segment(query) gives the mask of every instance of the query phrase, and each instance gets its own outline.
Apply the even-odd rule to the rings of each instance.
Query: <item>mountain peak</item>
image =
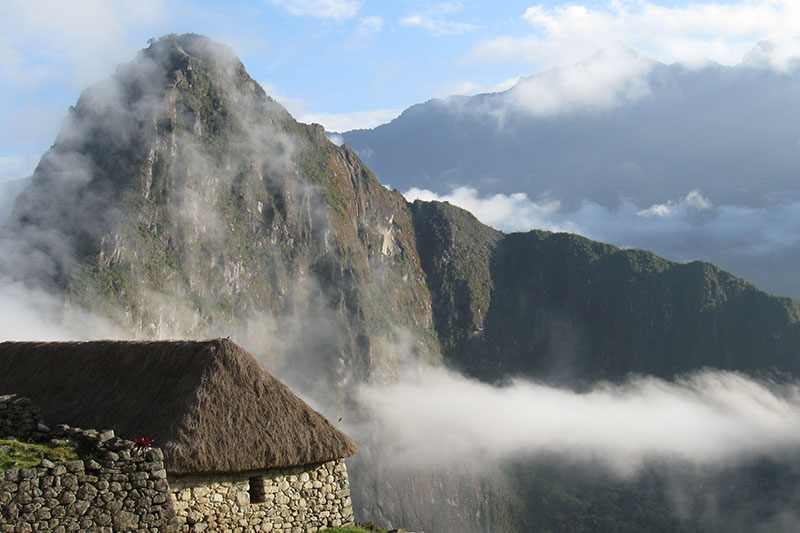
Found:
[[[194,58],[211,62],[218,62],[222,60],[235,61],[236,57],[228,46],[214,41],[205,36],[191,33],[183,34],[170,34],[148,41],[149,46],[142,51],[143,55],[150,58],[165,59]]]
[[[605,47],[600,49],[588,56],[567,68],[579,68],[594,64],[602,64],[603,66],[613,68],[618,65],[623,65],[632,63],[643,64],[652,67],[661,63],[648,57],[627,46],[623,41],[617,40]]]

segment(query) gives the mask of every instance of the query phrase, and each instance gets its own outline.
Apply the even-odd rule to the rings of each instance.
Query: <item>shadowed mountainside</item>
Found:
[[[468,212],[443,203],[406,202],[400,193],[383,188],[351,148],[330,144],[320,126],[300,124],[268,96],[227,49],[197,35],[167,36],[153,43],[107,81],[85,90],[2,230],[2,278],[64,296],[67,310],[88,309],[118,324],[134,338],[231,336],[248,348],[272,372],[312,399],[334,421],[341,412],[367,426],[350,394],[359,382],[391,382],[404,367],[418,368],[448,362],[479,379],[491,382],[518,375],[572,385],[639,372],[666,377],[707,366],[756,372],[780,371],[800,375],[797,303],[776,298],[706,263],[676,264],[640,250],[624,250],[571,235],[538,231],[506,235],[481,224]],[[362,442],[353,463],[353,496],[358,516],[434,531],[509,530],[525,528],[524,503],[507,499],[510,488],[502,474],[412,472],[402,477],[382,469],[379,451]],[[569,494],[556,506],[541,505],[562,517],[574,497]],[[647,513],[634,513],[635,530],[647,529]],[[580,499],[592,499],[593,489],[581,493]],[[524,481],[532,488],[541,476]]]
[[[275,364],[306,356],[308,380],[366,378],[373,372],[391,372],[398,330],[419,340],[410,344],[422,359],[439,357],[436,342],[430,335],[430,301],[417,257],[410,215],[401,194],[383,189],[351,150],[330,144],[321,127],[300,124],[264,93],[227,49],[197,35],[163,37],[118,71],[112,79],[87,89],[71,112],[55,144],[44,156],[4,228],[5,244],[17,252],[4,258],[5,274],[62,291],[70,303],[107,315],[139,337],[207,336],[235,332]]]
[[[571,206],[587,198],[611,208],[624,198],[644,207],[677,198],[698,187],[718,204],[757,206],[775,194],[791,200],[800,196],[794,177],[800,160],[797,149],[798,127],[791,118],[800,110],[799,81],[795,76],[752,63],[729,67],[712,63],[699,68],[663,64],[646,58],[618,43],[574,65],[521,78],[513,88],[503,92],[435,99],[410,107],[392,122],[367,130],[355,130],[341,134],[383,182],[405,191],[415,186],[446,194],[454,185],[475,187],[485,194],[526,192],[531,199],[546,194]],[[610,101],[592,100],[610,94]]]

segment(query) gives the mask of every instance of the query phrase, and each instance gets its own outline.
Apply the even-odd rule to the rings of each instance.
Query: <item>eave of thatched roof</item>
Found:
[[[130,439],[151,436],[164,451],[166,468],[173,474],[235,472],[318,463],[350,456],[357,450],[353,441],[299,398],[285,385],[264,370],[248,352],[230,340],[218,339],[207,341],[172,341],[6,342],[0,344],[0,392],[29,396],[41,409],[45,423],[99,429],[113,428],[119,436]]]

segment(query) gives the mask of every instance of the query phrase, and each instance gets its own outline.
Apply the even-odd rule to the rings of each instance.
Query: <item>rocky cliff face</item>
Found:
[[[448,204],[415,202],[412,207],[422,261],[433,298],[434,318],[446,359],[479,379],[492,381],[517,374],[567,383],[619,379],[632,372],[668,378],[706,366],[752,373],[776,370],[800,376],[800,305],[792,299],[774,297],[708,263],[675,264],[644,250],[625,250],[575,235],[537,231],[505,235],[483,225],[467,212]]]
[[[800,375],[797,303],[772,297],[706,263],[676,264],[639,250],[624,250],[571,235],[539,232],[506,235],[480,224],[470,213],[446,204],[407,201],[381,186],[351,149],[330,144],[320,126],[300,124],[265,94],[228,50],[197,35],[160,38],[106,82],[85,90],[2,230],[2,275],[64,295],[70,309],[92,309],[139,338],[234,336],[291,385],[357,420],[361,415],[347,397],[353,383],[390,381],[403,365],[451,363],[481,380],[494,381],[516,374],[574,384],[638,372],[667,377],[704,366],[754,371],[780,370]],[[380,469],[379,454],[361,442],[352,473],[356,515],[429,530],[508,530],[517,522],[506,497],[520,488],[507,486],[502,475],[414,472],[403,478]]]
[[[391,373],[400,343],[423,359],[437,360],[438,346],[431,332],[430,299],[416,251],[414,228],[404,198],[381,187],[352,151],[329,143],[321,127],[300,124],[268,96],[226,49],[198,35],[163,37],[118,71],[111,80],[84,91],[55,143],[36,170],[31,187],[21,197],[5,229],[25,255],[42,259],[33,268],[7,264],[5,269],[30,281],[58,286],[72,305],[87,307],[111,317],[138,337],[201,336],[234,331],[259,352],[279,361],[313,353],[314,377],[362,378]]]

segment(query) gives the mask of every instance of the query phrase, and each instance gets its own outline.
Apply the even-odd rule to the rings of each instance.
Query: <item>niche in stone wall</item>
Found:
[[[255,476],[249,478],[249,489],[250,503],[253,504],[266,502],[266,493],[265,480],[264,476]]]

